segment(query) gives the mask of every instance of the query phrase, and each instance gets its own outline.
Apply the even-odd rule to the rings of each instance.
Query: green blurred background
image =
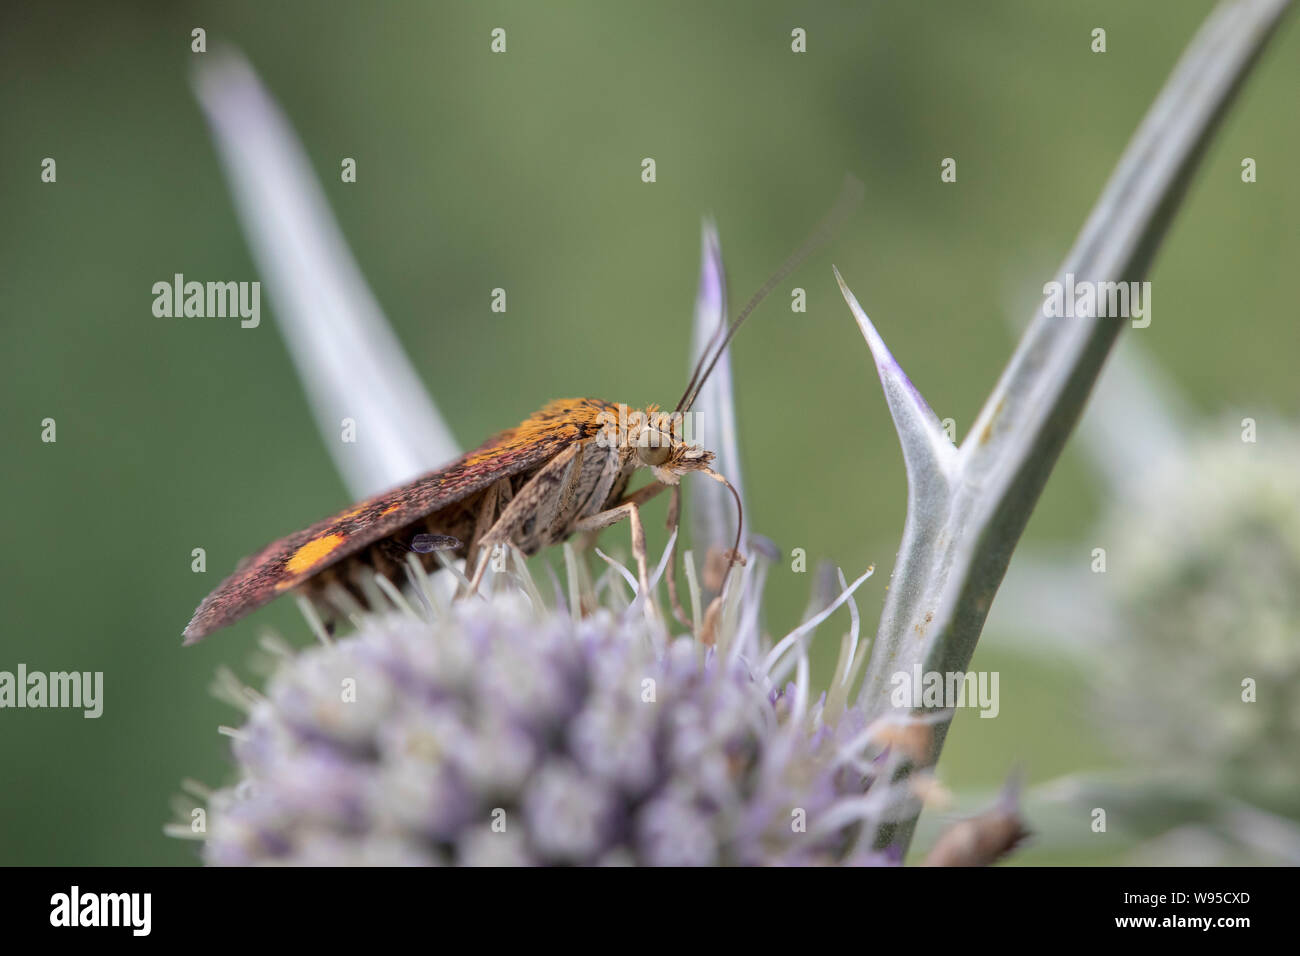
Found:
[[[196,279],[258,279],[189,81],[191,28],[242,49],[294,124],[365,275],[460,442],[468,447],[553,397],[585,394],[633,404],[674,402],[684,383],[702,214],[717,217],[734,299],[756,287],[821,213],[847,170],[865,183],[867,199],[844,233],[777,293],[733,348],[750,521],[757,531],[856,573],[873,561],[880,573],[858,593],[870,629],[878,615],[904,516],[905,484],[898,450],[867,352],[830,276],[835,261],[930,404],[964,433],[1011,351],[1007,315],[1028,315],[1161,82],[1212,3],[1201,1],[898,3],[7,3],[0,15],[0,190],[3,302],[0,377],[4,429],[1,669],[105,671],[105,713],[96,721],[66,710],[0,712],[0,864],[194,863],[195,848],[161,835],[179,779],[228,780],[227,742],[215,729],[239,717],[207,692],[217,666],[244,667],[261,625],[306,639],[293,602],[282,602],[193,649],[180,649],[180,632],[195,605],[245,553],[349,503],[307,409],[265,295],[262,326],[153,317],[151,285],[180,271]],[[1286,24],[1214,144],[1154,269],[1154,321],[1141,340],[1204,411],[1232,406],[1294,414],[1298,400],[1295,276],[1300,30]],[[1001,719],[958,718],[940,769],[954,790],[995,786],[1018,763],[1032,780],[1117,764],[1089,721],[1085,683],[1068,667],[981,647],[972,667],[1002,672]],[[1095,517],[1100,489],[1077,451],[1067,451],[1026,533],[1029,544],[1076,538]],[[797,623],[812,580],[785,564],[773,572],[767,603],[772,631]],[[1126,848],[1115,838],[1086,855],[1030,849],[1027,862],[1116,861]],[[788,289],[808,289],[808,313],[791,314]],[[358,183],[339,182],[341,157],[358,158]],[[1259,183],[1240,183],[1241,157],[1258,159]],[[508,30],[508,54],[489,53],[489,31]],[[209,573],[192,574],[190,550],[207,547]],[[939,162],[958,158],[958,183],[940,183]],[[494,286],[508,288],[509,312],[489,311]],[[1094,26],[1108,30],[1108,53],[1089,52]],[[40,421],[57,419],[58,444],[40,442]],[[807,30],[808,53],[790,52],[791,28]],[[39,181],[45,156],[58,160],[56,185]],[[644,156],[657,159],[658,182],[640,182]]]

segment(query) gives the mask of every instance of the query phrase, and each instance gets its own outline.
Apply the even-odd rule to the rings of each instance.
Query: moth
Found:
[[[403,571],[412,553],[430,570],[447,558],[465,558],[469,593],[476,593],[493,549],[513,546],[527,556],[579,533],[592,534],[625,518],[631,523],[633,552],[643,594],[649,590],[641,506],[667,488],[675,489],[669,523],[678,515],[677,488],[682,477],[694,471],[732,488],[725,478],[710,467],[715,454],[687,441],[681,424],[738,328],[765,297],[833,232],[834,225],[860,197],[861,185],[850,179],[831,213],[746,304],[729,325],[723,316],[672,414],[652,406],[639,410],[593,398],[558,399],[447,465],[270,544],[248,558],[199,605],[182,636],[188,646],[291,591],[337,612],[337,587],[363,608],[369,604],[364,578],[371,573],[391,578]],[[736,542],[729,554],[723,581],[739,558],[741,503],[732,487],[738,511]],[[627,490],[634,473],[649,468],[653,480],[630,494]],[[676,615],[683,620],[670,569],[669,587]]]

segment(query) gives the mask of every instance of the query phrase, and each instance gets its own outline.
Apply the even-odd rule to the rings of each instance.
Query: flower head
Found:
[[[1234,424],[1205,430],[1176,455],[1166,456],[1110,515],[1104,535],[1124,561],[1124,574],[1107,575],[1122,631],[1100,659],[1108,666],[1107,726],[1145,758],[1198,769],[1232,791],[1296,813],[1299,782],[1294,754],[1300,749],[1300,704],[1292,690],[1300,678],[1300,597],[1294,585],[1300,574],[1300,433],[1282,421],[1264,422],[1265,441],[1243,442]]]
[[[879,826],[911,798],[889,781],[905,756],[845,700],[863,648],[841,659],[834,686],[813,701],[807,688],[806,625],[779,646],[760,646],[753,612],[765,559],[759,556],[728,591],[714,647],[687,636],[670,637],[659,616],[641,614],[642,597],[626,601],[620,569],[611,568],[583,600],[591,605],[605,592],[605,605],[583,618],[539,605],[526,570],[482,601],[409,603],[359,617],[353,635],[294,653],[285,651],[263,695],[225,684],[225,694],[244,703],[248,721],[232,735],[240,781],[209,796],[203,855],[208,863],[561,864],[738,865],[889,862],[876,848]],[[850,599],[862,576],[832,606]],[[419,585],[428,595],[438,583],[425,579]]]

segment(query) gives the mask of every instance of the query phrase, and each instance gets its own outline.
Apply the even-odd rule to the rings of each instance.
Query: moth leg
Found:
[[[466,570],[477,567],[481,543],[497,518],[498,509],[504,499],[509,497],[510,489],[510,480],[505,478],[489,486],[479,507],[471,539],[466,554]]]
[[[572,506],[576,499],[576,486],[580,477],[583,449],[581,444],[575,444],[560,453],[531,478],[517,493],[486,532],[476,534],[475,544],[480,551],[468,590],[468,594],[476,594],[487,567],[487,556],[496,546],[512,543],[522,546],[529,536],[536,534],[536,526],[544,519],[547,530],[564,523],[563,506]]]
[[[580,532],[596,532],[612,525],[625,518],[629,519],[632,529],[632,547],[637,566],[640,589],[645,596],[647,609],[652,609],[654,605],[650,598],[645,534],[639,511],[640,506],[668,487],[661,482],[654,481],[628,496],[612,508],[578,520],[571,526],[572,530]]]
[[[615,505],[604,511],[583,519],[573,525],[572,529],[576,531],[584,531],[583,524],[608,514],[629,503],[639,506],[643,505],[669,487],[667,484],[656,480],[651,482],[634,492],[625,496]],[[616,522],[622,518],[615,518],[598,526],[593,530],[600,530]]]
[[[558,536],[578,507],[577,495],[582,475],[585,452],[583,444],[577,444],[577,449],[567,467],[559,496],[559,502],[554,519],[549,527],[552,533]]]
[[[677,551],[678,541],[674,539],[669,555],[666,571],[670,603],[673,614],[679,623],[694,632],[694,622],[686,613],[680,602],[676,578]],[[670,532],[679,531],[681,494],[679,485],[673,487],[669,508],[666,526]]]

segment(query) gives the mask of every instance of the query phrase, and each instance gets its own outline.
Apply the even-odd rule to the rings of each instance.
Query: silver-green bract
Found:
[[[303,150],[287,122],[248,64],[236,52],[214,50],[195,74],[194,89],[211,128],[258,271],[268,287],[279,327],[305,388],[325,444],[356,499],[382,492],[442,465],[459,455],[456,443],[402,349],[350,252]],[[345,443],[336,440],[343,419],[357,421],[361,441]]]
[[[1030,324],[1009,364],[960,447],[951,445],[937,418],[894,359],[842,278],[843,293],[870,346],[903,448],[910,492],[903,540],[859,701],[874,716],[888,711],[891,676],[914,669],[946,673],[965,671],[1010,558],[1045,482],[1125,321],[1098,317],[1054,318],[1040,312]],[[1289,4],[1286,0],[1230,0],[1216,8],[1198,33],[1132,139],[1057,276],[1097,282],[1141,281],[1219,120]],[[939,723],[929,764],[937,759],[949,723]],[[911,838],[905,826],[893,839],[905,843]]]

